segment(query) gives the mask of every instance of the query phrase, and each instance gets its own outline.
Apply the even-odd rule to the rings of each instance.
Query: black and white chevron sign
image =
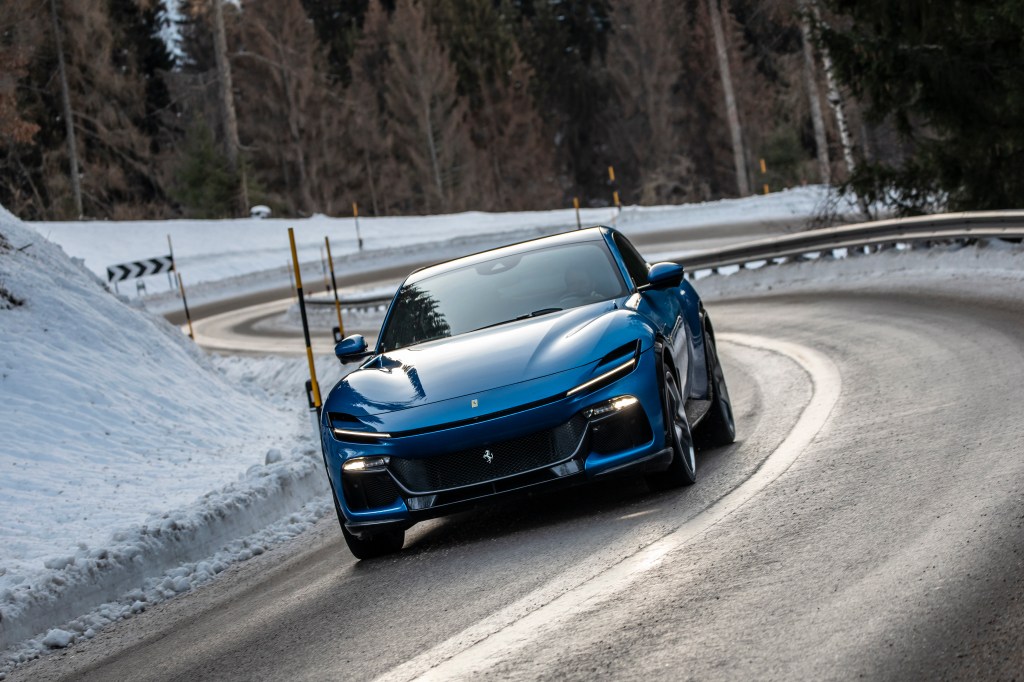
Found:
[[[108,282],[114,282],[167,272],[173,270],[173,257],[169,255],[135,262],[108,266],[107,270]]]

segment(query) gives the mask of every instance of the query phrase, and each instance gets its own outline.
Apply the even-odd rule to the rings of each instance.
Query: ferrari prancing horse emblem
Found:
[[[471,407],[473,408],[477,408],[478,406],[478,400],[476,399],[472,399],[471,402]]]
[[[483,455],[484,460],[489,464],[493,462],[494,456],[493,454],[488,448]]]

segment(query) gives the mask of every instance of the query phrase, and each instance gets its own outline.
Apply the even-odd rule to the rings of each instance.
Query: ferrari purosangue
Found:
[[[342,531],[354,556],[366,559],[401,549],[406,529],[417,522],[512,494],[563,486],[623,472],[641,472],[655,489],[686,485],[696,481],[695,438],[713,446],[734,441],[734,420],[710,319],[678,263],[647,264],[621,232],[601,227],[551,236],[472,255],[416,271],[399,287],[385,317],[375,350],[369,350],[363,336],[349,336],[335,347],[340,361],[362,363],[331,390],[322,410],[320,425],[324,458]]]

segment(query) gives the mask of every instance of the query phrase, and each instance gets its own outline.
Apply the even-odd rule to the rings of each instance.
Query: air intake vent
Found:
[[[599,363],[598,367],[602,367],[605,365],[612,365],[624,362],[631,356],[637,354],[640,345],[640,341],[636,340],[621,346],[613,350],[603,357]]]

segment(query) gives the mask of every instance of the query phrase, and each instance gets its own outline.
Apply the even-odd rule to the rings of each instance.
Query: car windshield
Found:
[[[440,338],[453,336],[496,325],[624,296],[628,293],[610,252],[603,240],[540,248],[494,258],[429,277],[404,286],[398,293],[381,336],[379,351],[384,352]]]

